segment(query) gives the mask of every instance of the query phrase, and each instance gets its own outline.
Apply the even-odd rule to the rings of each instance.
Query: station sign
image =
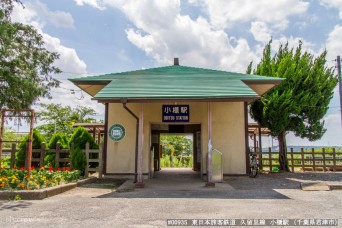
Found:
[[[108,133],[110,138],[114,141],[120,141],[125,135],[125,128],[120,124],[115,124],[111,126]]]
[[[162,105],[162,122],[188,122],[190,121],[189,112],[190,112],[189,105]]]

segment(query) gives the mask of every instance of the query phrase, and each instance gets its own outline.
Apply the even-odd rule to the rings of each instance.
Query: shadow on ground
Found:
[[[5,210],[7,210],[16,211],[20,209],[28,208],[33,204],[27,201],[0,201],[0,211]]]
[[[146,180],[145,187],[141,189],[135,188],[132,180],[127,181],[114,192],[98,196],[98,198],[201,198],[224,199],[290,199],[281,193],[280,189],[300,189],[300,184],[306,182],[342,182],[342,173],[281,173],[261,174],[254,178],[250,178],[246,176],[231,176],[225,177],[223,183],[217,183],[214,188],[209,188],[205,187],[205,182],[200,178],[199,173],[187,170],[163,170],[163,172],[157,172],[155,178]]]
[[[107,178],[109,179],[103,178],[105,179],[98,179],[94,182],[93,183],[87,184],[80,186],[83,188],[88,188],[105,189],[110,189],[115,190],[124,183],[127,179],[113,179]]]

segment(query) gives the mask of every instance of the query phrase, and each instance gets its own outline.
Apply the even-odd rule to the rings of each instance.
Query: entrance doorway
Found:
[[[150,163],[153,167],[153,171],[159,171],[164,168],[168,168],[177,167],[177,168],[186,167],[195,171],[201,171],[201,124],[184,124],[180,125],[176,124],[151,124],[151,150]]]
[[[193,134],[185,133],[160,133],[159,141],[162,151],[159,158],[159,163],[160,169],[167,168],[193,168]]]

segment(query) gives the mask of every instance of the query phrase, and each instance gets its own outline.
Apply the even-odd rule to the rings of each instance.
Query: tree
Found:
[[[174,150],[174,156],[176,156],[181,155],[184,150],[189,156],[192,153],[193,149],[193,141],[185,136],[175,135],[161,135],[160,137],[161,145],[163,145],[163,150],[166,152],[164,153],[169,155],[171,154],[171,150]]]
[[[40,112],[37,112],[37,115],[40,121],[44,121],[46,123],[35,128],[43,132],[47,138],[50,138],[54,133],[58,132],[70,135],[72,134],[73,130],[70,117],[72,110],[70,106],[66,106],[64,107],[60,104],[40,104],[40,106],[44,109]]]
[[[46,122],[36,128],[43,132],[48,139],[55,133],[60,132],[58,133],[63,133],[70,136],[73,132],[73,123],[91,122],[95,120],[92,116],[96,114],[95,110],[91,108],[81,106],[77,106],[77,108],[73,109],[69,106],[63,106],[60,104],[40,104],[42,111],[36,113],[40,121]]]
[[[11,148],[13,143],[17,141],[17,142],[22,140],[24,136],[22,135],[17,135],[12,127],[5,127],[4,132],[3,140],[7,142],[3,142],[3,148]],[[10,141],[12,142],[9,142]]]
[[[25,166],[25,160],[27,156],[28,146],[29,139],[29,135],[28,133],[20,143],[18,147],[19,147],[18,151],[16,153],[16,160],[15,164],[17,167],[21,167]],[[45,138],[35,129],[33,129],[32,142],[32,149],[40,149],[43,142],[46,142]]]
[[[95,122],[96,120],[89,116],[93,116],[97,114],[96,113],[94,109],[87,107],[81,106],[77,106],[74,110],[70,117],[73,122],[78,123],[88,123]]]
[[[57,87],[60,83],[50,75],[56,74],[61,72],[57,67],[53,66],[54,61],[60,57],[57,53],[47,51],[44,47],[44,43],[43,38],[34,27],[17,23],[11,21],[11,14],[15,3],[22,3],[18,0],[1,0],[0,5],[0,109],[4,107],[15,109],[29,108],[39,97],[51,97],[50,92],[50,87]]]
[[[260,99],[251,104],[250,109],[250,113],[253,119],[257,121],[261,126],[269,128],[272,136],[277,136],[279,143],[279,156],[280,170],[289,171],[288,163],[286,155],[287,151],[286,144],[286,134],[291,131],[297,136],[308,139],[312,141],[320,139],[326,131],[322,119],[327,112],[329,103],[333,95],[333,90],[337,84],[338,80],[334,74],[333,69],[325,67],[327,51],[323,51],[316,59],[313,55],[306,51],[303,53],[301,40],[296,50],[288,48],[288,43],[280,46],[277,53],[271,58],[271,40],[264,49],[263,56],[253,73],[256,75],[271,76],[287,79]],[[247,69],[247,73],[252,73],[252,61]]]

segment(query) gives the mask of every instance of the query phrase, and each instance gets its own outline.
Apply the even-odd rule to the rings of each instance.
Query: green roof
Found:
[[[86,77],[69,79],[69,80],[94,97],[95,100],[119,101],[121,99],[152,99],[224,99],[246,99],[254,99],[260,97],[260,93],[258,94],[252,85],[259,86],[267,85],[267,90],[280,83],[282,79],[278,78],[237,73],[184,66],[174,65],[163,67],[133,71]]]

